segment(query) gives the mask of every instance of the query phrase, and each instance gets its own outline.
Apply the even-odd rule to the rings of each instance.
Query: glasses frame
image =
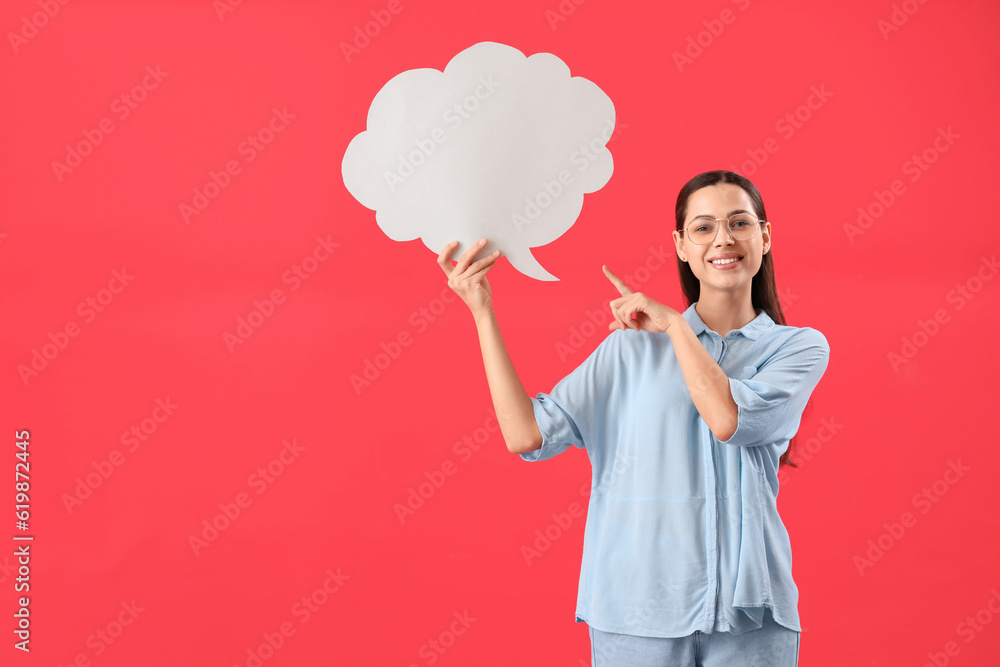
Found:
[[[754,214],[738,213],[731,216],[712,220],[718,224],[722,219],[726,221],[726,228],[733,237],[734,240],[747,241],[751,240],[757,236],[760,232],[763,224],[768,222],[767,220],[759,219]],[[737,239],[732,229],[732,218],[741,215],[749,215],[756,221],[757,229],[754,235],[746,239]],[[723,225],[717,224],[715,234],[710,241],[703,243],[695,241],[691,237],[688,228],[700,222],[707,222],[708,218],[698,218],[688,225],[679,231],[688,234],[688,239],[693,243],[699,245],[708,245],[714,243]]]

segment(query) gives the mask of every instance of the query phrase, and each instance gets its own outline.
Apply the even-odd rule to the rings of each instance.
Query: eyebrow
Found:
[[[692,218],[692,221],[700,219],[707,219],[716,220],[713,216],[706,214],[702,214]],[[740,213],[749,213],[753,214],[752,212],[743,209],[739,209],[728,212],[727,217]]]

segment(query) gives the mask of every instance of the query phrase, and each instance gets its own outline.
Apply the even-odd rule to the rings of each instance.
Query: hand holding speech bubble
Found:
[[[347,146],[342,164],[344,184],[353,197],[376,214],[376,222],[389,238],[400,242],[420,238],[436,255],[447,242],[459,239],[458,256],[483,236],[489,240],[473,260],[500,249],[518,271],[537,280],[559,280],[539,264],[529,249],[553,242],[572,226],[581,212],[584,194],[600,190],[612,176],[613,159],[605,145],[615,131],[615,106],[595,83],[570,73],[564,62],[548,52],[526,57],[515,48],[494,42],[480,42],[454,56],[443,71],[430,68],[407,70],[390,79],[374,97],[368,112],[367,130],[356,135]]]

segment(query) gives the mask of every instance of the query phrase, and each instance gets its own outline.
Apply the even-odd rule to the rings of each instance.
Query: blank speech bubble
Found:
[[[593,82],[571,74],[566,64],[552,53],[538,53],[526,58],[518,49],[494,42],[481,42],[455,55],[442,72],[432,68],[409,69],[391,78],[374,97],[367,116],[367,129],[353,137],[341,162],[344,184],[353,197],[376,214],[376,222],[389,238],[399,242],[419,238],[436,254],[450,241],[460,241],[451,258],[456,259],[483,236],[489,241],[474,259],[485,257],[498,248],[518,271],[537,280],[559,280],[539,264],[529,249],[551,243],[569,229],[580,215],[584,194],[597,191],[607,183],[613,171],[613,159],[606,145],[615,128],[615,108],[609,97]]]

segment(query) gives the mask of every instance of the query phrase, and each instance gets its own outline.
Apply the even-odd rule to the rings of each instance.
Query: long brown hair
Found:
[[[768,220],[761,195],[755,185],[747,178],[734,172],[725,170],[714,170],[699,174],[687,182],[681,189],[678,195],[675,210],[677,232],[683,231],[690,194],[702,188],[720,183],[730,183],[740,187],[749,195],[756,216],[761,220]],[[787,325],[781,306],[775,283],[773,255],[773,246],[767,253],[763,254],[761,266],[752,279],[751,290],[752,305],[755,311],[762,308],[777,325]],[[678,257],[677,261],[681,284],[687,307],[700,299],[700,282],[694,274],[689,264]],[[788,450],[780,457],[779,468],[782,464],[799,467],[790,457],[797,435],[790,440]],[[809,409],[808,401],[802,414]]]

